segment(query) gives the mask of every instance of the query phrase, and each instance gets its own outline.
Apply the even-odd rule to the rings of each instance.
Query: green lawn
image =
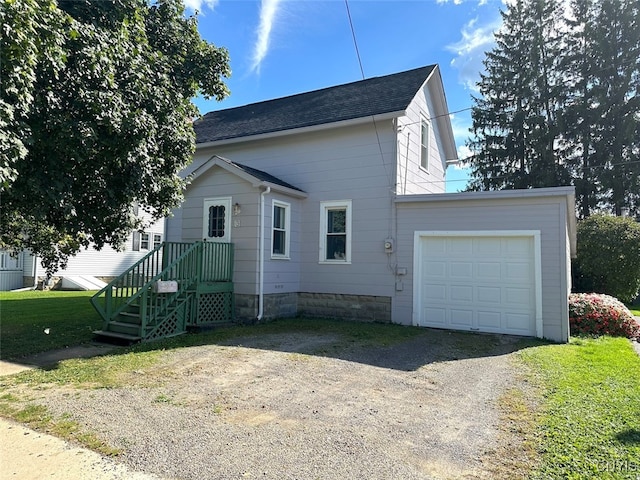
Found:
[[[629,311],[630,309],[631,313],[637,316],[640,316],[640,306],[636,305],[634,306],[629,306]]]
[[[90,304],[90,298],[96,292],[28,291],[26,292],[0,292],[0,358],[4,359],[17,358],[44,351],[76,345],[91,341],[93,337],[92,332],[101,327],[100,317]]]
[[[568,345],[547,345],[523,350],[520,356],[531,368],[541,387],[542,399],[536,430],[532,433],[542,463],[530,478],[539,479],[636,479],[640,473],[640,359],[627,339],[605,337],[596,339],[573,338]]]

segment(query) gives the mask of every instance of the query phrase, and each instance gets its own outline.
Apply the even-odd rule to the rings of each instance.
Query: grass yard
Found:
[[[91,341],[93,337],[92,332],[101,327],[101,319],[90,303],[90,298],[96,292],[58,291],[27,291],[25,292],[0,292],[0,358],[5,359],[17,358],[44,351],[76,345]],[[47,328],[49,333],[44,333]]]
[[[636,316],[640,316],[640,306],[636,305],[634,306],[629,306],[629,310],[632,311],[630,312]]]
[[[616,479],[637,478],[640,473],[640,359],[627,339],[603,337],[598,339],[574,338],[567,345],[547,345],[523,350],[519,356],[530,366],[541,386],[543,396],[534,440],[541,457],[541,464],[531,477],[537,479]]]

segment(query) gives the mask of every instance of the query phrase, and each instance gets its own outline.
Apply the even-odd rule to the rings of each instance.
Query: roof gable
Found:
[[[194,124],[198,144],[206,143],[264,134],[337,122],[378,115],[404,111],[436,67],[436,64],[404,72],[378,77],[276,99],[208,113]]]
[[[236,163],[226,158],[215,155],[188,175],[188,182],[192,182],[214,167],[217,166],[249,182],[255,187],[269,187],[276,191],[296,197],[302,198],[307,197],[306,192],[266,172],[244,165]]]

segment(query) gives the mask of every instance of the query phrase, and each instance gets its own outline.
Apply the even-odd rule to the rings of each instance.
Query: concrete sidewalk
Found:
[[[40,480],[46,478],[72,480],[157,480],[161,477],[133,471],[111,459],[103,457],[97,453],[71,444],[55,437],[37,432],[5,419],[0,419],[0,480]]]
[[[0,480],[39,480],[44,478],[78,480],[158,480],[160,477],[132,471],[112,459],[103,457],[98,453],[77,446],[53,436],[35,431],[9,420],[0,418]],[[55,368],[56,364],[64,360],[75,358],[89,358],[117,351],[119,347],[103,344],[93,343],[43,353],[23,359],[8,361],[0,361],[0,376],[10,375],[35,368]]]

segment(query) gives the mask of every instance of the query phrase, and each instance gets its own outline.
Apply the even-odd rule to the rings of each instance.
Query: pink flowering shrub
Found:
[[[572,335],[582,334],[599,336],[601,335],[622,336],[629,338],[640,338],[640,325],[625,305],[615,298],[604,294],[587,293],[589,294],[571,294],[569,298],[569,315],[570,331]]]

